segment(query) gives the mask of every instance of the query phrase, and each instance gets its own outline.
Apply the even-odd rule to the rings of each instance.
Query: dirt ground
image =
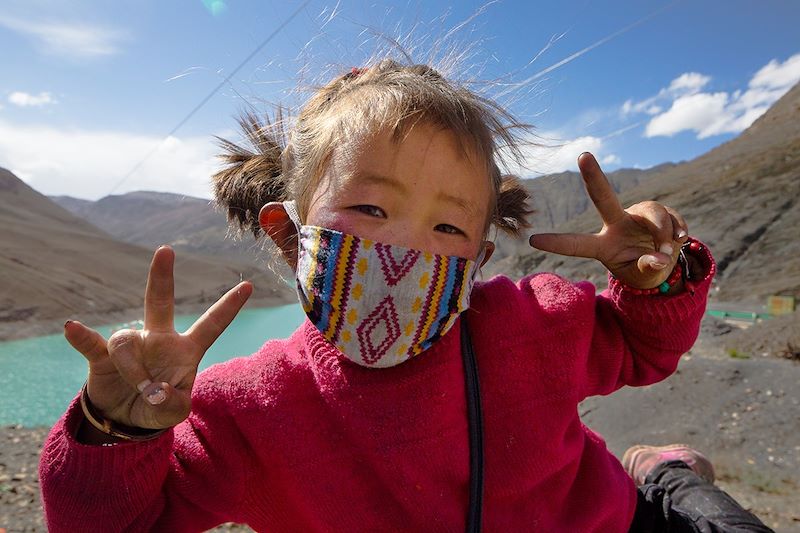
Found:
[[[776,531],[800,533],[800,506],[797,502],[800,474],[800,357],[797,351],[800,329],[800,312],[788,317],[771,320],[743,329],[709,317],[704,322],[700,338],[691,352],[684,357],[676,373],[664,382],[640,389],[627,388],[607,397],[590,398],[579,406],[584,423],[604,436],[611,451],[620,458],[627,447],[638,443],[657,444],[684,442],[706,453],[714,464],[718,479],[717,484]],[[5,427],[0,437],[0,533],[44,531],[37,475],[38,454],[48,429]],[[244,526],[224,525],[214,531],[251,531]]]

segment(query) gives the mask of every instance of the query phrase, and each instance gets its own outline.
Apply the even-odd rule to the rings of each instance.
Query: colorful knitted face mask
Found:
[[[297,289],[300,301],[309,319],[329,342],[338,348],[347,358],[360,365],[371,367],[390,367],[403,362],[427,349],[453,326],[459,314],[468,308],[470,295],[479,262],[453,256],[445,256],[376,242],[325,228],[301,225],[294,202],[285,202],[284,207],[298,229]]]

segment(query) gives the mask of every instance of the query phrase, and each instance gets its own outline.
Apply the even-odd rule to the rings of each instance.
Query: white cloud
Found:
[[[761,87],[771,89],[790,89],[800,78],[800,54],[796,54],[780,64],[777,60],[773,59],[756,73],[751,80],[749,86],[752,88]]]
[[[536,137],[529,139],[530,143],[523,147],[523,155],[526,163],[524,168],[509,162],[507,171],[525,178],[532,178],[540,176],[569,170],[578,171],[577,159],[582,152],[590,152],[606,165],[605,160],[609,159],[611,165],[620,160],[616,155],[610,154],[603,156],[604,146],[603,138],[592,136],[584,136],[566,140],[561,136],[555,133],[539,132]]]
[[[669,93],[677,94],[686,93],[693,94],[699,91],[709,83],[711,79],[709,76],[694,72],[689,72],[683,74],[671,82],[669,88],[667,89]]]
[[[13,104],[22,107],[39,107],[58,102],[54,99],[53,99],[49,92],[41,92],[37,95],[34,95],[20,91],[16,91],[9,94],[8,101]]]
[[[628,115],[632,113],[640,113],[647,112],[648,109],[652,109],[654,107],[654,103],[657,97],[653,97],[639,102],[635,102],[632,100],[628,100],[622,105],[621,112],[623,116]]]
[[[150,152],[159,147],[140,168],[113,192],[117,194],[134,190],[148,190],[172,192],[207,198],[211,196],[210,177],[219,167],[214,155],[219,152],[211,137],[180,138],[170,137],[166,141],[154,136],[135,135],[118,131],[61,130],[45,126],[24,126],[0,120],[0,166],[6,167],[40,192],[51,195],[67,195],[84,198],[97,199],[112,192],[112,188]]]
[[[662,88],[656,95],[639,102],[635,102],[629,99],[623,105],[621,109],[623,116],[633,113],[646,113],[650,115],[655,115],[663,111],[663,107],[655,102],[673,100],[680,97],[697,93],[710,82],[711,78],[702,74],[694,72],[687,72],[672,80],[670,84],[667,88]]]
[[[675,100],[669,110],[653,118],[646,127],[645,137],[662,136],[672,136],[681,131],[689,129],[702,132],[711,124],[715,123],[723,112],[728,102],[728,95],[723,92],[711,94],[701,93],[681,97]]]
[[[619,156],[615,154],[610,154],[602,158],[600,162],[601,164],[606,166],[617,165],[621,165],[621,160]]]
[[[119,52],[118,43],[126,37],[123,32],[113,29],[79,23],[69,23],[52,21],[46,22],[35,21],[22,18],[0,15],[0,25],[6,28],[32,39],[44,53],[63,57],[84,58],[113,55]]]
[[[653,116],[645,128],[645,136],[672,136],[683,131],[694,131],[699,139],[715,135],[740,132],[747,128],[794,85],[800,80],[800,54],[796,54],[783,62],[773,60],[759,70],[749,82],[747,91],[737,90],[731,93],[723,92],[700,92],[710,83],[711,77],[698,73],[686,73],[673,80],[667,88],[661,89],[657,95],[639,102],[628,100],[621,107],[621,114],[646,113]],[[662,105],[668,109],[663,111]]]

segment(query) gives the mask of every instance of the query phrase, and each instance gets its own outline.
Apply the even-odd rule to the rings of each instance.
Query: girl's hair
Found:
[[[344,146],[348,140],[388,127],[397,141],[418,122],[441,127],[454,133],[464,153],[477,156],[479,162],[485,164],[494,195],[487,223],[514,235],[529,225],[527,218],[532,212],[527,203],[529,195],[518,179],[500,172],[501,154],[522,161],[521,140],[517,133],[530,129],[493,101],[449,82],[433,68],[423,65],[404,65],[387,58],[372,66],[352,71],[338,77],[317,91],[301,110],[290,133],[286,134],[283,112],[279,108],[273,121],[261,120],[253,113],[245,113],[238,121],[252,148],[243,147],[228,140],[217,138],[224,152],[220,157],[228,166],[213,176],[217,206],[227,211],[228,220],[241,231],[252,231],[257,238],[260,233],[258,214],[262,205],[273,201],[296,200],[301,218],[305,219],[311,198],[336,146]]]

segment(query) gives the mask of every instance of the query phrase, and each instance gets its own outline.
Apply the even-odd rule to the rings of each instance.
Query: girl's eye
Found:
[[[463,234],[465,233],[458,228],[448,224],[440,224],[434,227],[435,231],[451,234]]]
[[[385,212],[380,208],[376,206],[370,205],[358,205],[353,208],[367,215],[380,218],[386,218]]]

